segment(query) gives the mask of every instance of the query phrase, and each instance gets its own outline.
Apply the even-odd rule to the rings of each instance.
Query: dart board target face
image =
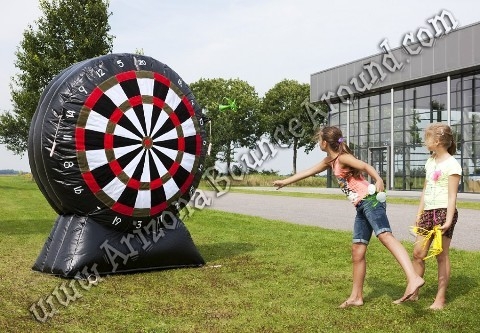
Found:
[[[81,63],[57,79],[63,81],[49,86],[56,91],[43,94],[47,100],[39,103],[30,134],[29,151],[30,165],[34,165],[43,188],[43,193],[50,197],[48,201],[60,212],[88,215],[100,222],[122,229],[139,228],[166,211],[175,213],[186,204],[194,193],[202,174],[206,145],[206,140],[201,109],[186,83],[169,67],[149,57],[127,54],[112,54]]]

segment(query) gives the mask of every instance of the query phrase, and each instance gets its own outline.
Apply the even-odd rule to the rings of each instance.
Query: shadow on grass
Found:
[[[368,278],[367,280],[369,285],[374,289],[371,292],[367,294],[365,298],[372,299],[381,298],[382,296],[386,296],[392,298],[392,301],[401,297],[405,291],[406,283],[405,281],[401,280],[394,284],[390,283],[383,279],[377,278]]]
[[[207,262],[212,261],[233,257],[248,252],[252,251],[256,248],[251,244],[247,243],[223,242],[225,243],[201,244],[197,244],[197,248]]]
[[[468,294],[472,290],[478,287],[479,285],[477,280],[465,275],[460,275],[458,276],[454,276],[450,278],[449,285],[447,291],[447,296],[449,301],[454,301],[458,297]]]
[[[368,281],[369,285],[373,286],[373,291],[366,295],[366,299],[372,299],[379,298],[383,296],[391,297],[392,301],[401,297],[405,291],[406,283],[402,284],[400,280],[398,284],[393,284],[377,278],[370,278]],[[476,279],[463,275],[451,277],[447,291],[448,302],[452,302],[456,299],[460,297],[468,294],[479,285]],[[420,296],[422,298],[427,298],[433,301],[437,292],[438,280],[432,280],[430,281],[426,281],[426,285],[421,289]],[[405,305],[417,306],[417,302],[406,302]]]

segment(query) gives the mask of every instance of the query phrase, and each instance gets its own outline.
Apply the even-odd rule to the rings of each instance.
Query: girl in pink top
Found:
[[[373,167],[362,161],[355,158],[345,142],[340,129],[333,127],[324,127],[319,132],[317,136],[321,150],[327,153],[327,157],[312,167],[283,180],[278,180],[273,183],[278,189],[305,178],[323,172],[330,167],[337,178],[340,187],[354,205],[357,211],[354,224],[352,251],[353,273],[353,286],[350,296],[341,304],[340,308],[363,305],[363,288],[366,272],[366,250],[373,231],[385,247],[392,253],[403,269],[407,278],[407,287],[404,295],[396,303],[404,302],[413,296],[424,283],[423,278],[416,273],[406,250],[392,234],[386,212],[386,203],[375,200],[370,200],[368,188],[370,184],[363,178],[362,173],[366,173],[374,179],[376,192],[384,192],[384,184],[382,179]]]

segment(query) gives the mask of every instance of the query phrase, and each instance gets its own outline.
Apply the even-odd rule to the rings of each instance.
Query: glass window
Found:
[[[405,145],[408,145],[412,143],[412,134],[413,134],[411,130],[410,129],[409,127],[408,130],[407,128],[404,134],[404,139]]]
[[[364,109],[359,109],[359,121],[365,121],[369,120],[369,109],[367,108],[362,108]]]
[[[391,116],[391,108],[390,104],[386,105],[382,105],[380,111],[380,118],[382,119],[386,118],[390,118]]]
[[[468,76],[463,78],[463,90],[467,90],[472,88],[473,82],[472,84],[473,76]]]
[[[463,101],[463,106],[471,106],[472,104],[473,97],[473,93],[471,88],[467,89],[464,89],[462,95]]]
[[[477,121],[473,121],[469,123],[464,123],[463,130],[463,138],[466,142],[471,141],[473,142],[480,141],[480,123],[477,117]]]
[[[451,92],[452,92],[456,91],[461,90],[461,78],[451,78]]]
[[[389,91],[387,92],[385,92],[381,94],[381,101],[380,101],[382,105],[385,104],[391,104],[391,92]]]
[[[403,102],[397,102],[395,103],[394,104],[394,117],[403,116],[404,112],[403,107]]]
[[[402,131],[395,131],[394,134],[394,139],[395,149],[398,149],[403,146],[405,142],[404,139],[404,132]]]
[[[415,88],[416,94],[416,98],[424,97],[426,96],[430,96],[430,85],[428,84],[420,86],[419,86]]]
[[[460,96],[460,92],[461,91],[451,92],[450,97],[451,109],[453,109],[460,108],[461,106]]]
[[[355,149],[355,146],[358,145],[358,124],[357,122],[355,123],[351,123],[350,126],[350,135],[349,139],[350,143],[350,147],[351,149]]]
[[[380,123],[379,119],[378,118],[376,121],[371,121],[369,124],[369,131],[370,139],[369,137],[370,145],[371,146],[375,146],[375,147],[379,146]]]
[[[341,113],[340,111],[340,126],[345,125],[347,120],[346,113],[347,115],[347,112],[345,107],[344,105],[344,109]]]
[[[368,97],[364,97],[359,99],[359,106],[360,108],[364,108],[368,107]]]
[[[370,106],[375,106],[379,105],[379,95],[374,95],[370,96]]]
[[[380,107],[378,106],[374,106],[370,108],[370,117],[369,119],[373,121],[378,120],[380,117]]]
[[[359,113],[360,121],[372,121],[376,119],[379,119],[379,107],[377,106],[373,107],[361,109],[360,108]]]
[[[360,134],[361,136],[368,135],[370,127],[369,126],[369,122],[360,122],[359,125]]]
[[[329,113],[329,124],[333,126],[339,126],[339,112],[332,112],[334,113]]]
[[[432,83],[432,88],[431,86],[432,91],[432,95],[444,94],[447,93],[447,82],[448,81],[444,80],[443,81]]]
[[[435,109],[446,110],[447,108],[447,95],[445,94],[440,94],[442,95],[432,96],[432,109],[437,110]]]
[[[391,145],[390,144],[391,140],[391,136],[390,132],[386,133],[384,128],[382,126],[382,131],[380,139],[382,147],[383,146]]]
[[[394,121],[393,122],[394,126],[394,130],[396,131],[403,130],[404,128],[404,117],[402,116],[400,117],[394,117]]]
[[[480,135],[480,108],[475,108],[473,109],[471,114],[472,118],[472,122],[473,122],[479,125],[478,130]]]
[[[409,142],[413,144],[418,144],[418,145],[422,143],[422,134],[423,130],[430,121],[423,121],[421,115],[415,112],[414,113],[405,117],[405,129],[406,133],[405,136],[406,142]]]
[[[358,118],[359,112],[357,108],[354,108],[350,109],[350,125],[358,123],[359,119]]]
[[[388,136],[390,136],[391,126],[391,119],[389,118],[383,118],[385,119],[381,119],[381,125],[380,123],[382,135],[384,134],[388,134]]]
[[[461,138],[461,124],[459,123],[455,124],[453,124],[451,125],[452,131],[454,134],[455,140],[456,142],[460,140]],[[458,151],[460,147],[457,144],[457,151]]]
[[[414,92],[415,88],[408,88],[406,89],[405,90],[405,100],[409,100],[414,98]]]
[[[418,111],[427,112],[431,111],[430,110],[430,97],[425,97],[423,98],[417,98],[415,101],[415,106]]]
[[[480,192],[480,141],[471,141],[469,142],[465,142],[462,146],[463,151],[464,159],[462,166],[464,174],[464,182],[465,191],[472,192]]]
[[[461,116],[462,120],[461,120],[464,124],[471,123],[472,121],[472,107],[465,107],[459,112],[461,112]]]
[[[357,138],[359,138],[358,145],[361,147],[368,147],[368,136],[364,135],[361,135]]]
[[[403,89],[399,88],[398,90],[394,90],[394,102],[398,102],[403,100]]]
[[[369,150],[365,148],[364,149],[360,149],[359,153],[359,157],[358,157],[359,159],[364,161],[368,161],[368,154]]]
[[[480,82],[478,82],[479,86],[479,87],[474,90],[473,101],[473,105],[480,105]]]
[[[461,117],[462,113],[460,109],[453,109],[452,107],[451,112],[451,123],[453,124],[460,123],[461,121]]]
[[[413,100],[409,100],[404,102],[404,114],[407,115],[411,114],[413,109],[414,109],[414,102]]]
[[[432,106],[432,120],[437,122],[446,121],[447,119],[446,103],[447,103],[446,99],[446,94],[441,95],[434,96],[433,95],[431,104]]]

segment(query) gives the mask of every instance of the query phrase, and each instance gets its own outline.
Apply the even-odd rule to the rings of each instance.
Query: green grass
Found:
[[[428,310],[436,291],[436,264],[434,260],[427,261],[426,285],[419,301],[397,306],[390,302],[403,294],[405,279],[395,260],[378,241],[374,240],[368,248],[368,270],[365,287],[365,303],[363,307],[341,310],[336,308],[349,294],[351,286],[350,233],[328,230],[209,210],[197,211],[185,222],[197,246],[207,263],[206,267],[110,276],[88,291],[81,290],[82,297],[65,307],[59,306],[60,312],[44,323],[37,322],[27,309],[41,297],[46,297],[65,280],[35,272],[30,269],[40,251],[56,217],[33,182],[23,177],[0,177],[0,226],[2,233],[0,240],[0,285],[1,295],[0,331],[5,332],[298,332],[474,332],[479,328],[478,303],[480,296],[480,253],[451,249],[452,277],[448,292],[449,301],[445,310],[436,312]],[[407,242],[405,246],[410,253],[413,245]]]

